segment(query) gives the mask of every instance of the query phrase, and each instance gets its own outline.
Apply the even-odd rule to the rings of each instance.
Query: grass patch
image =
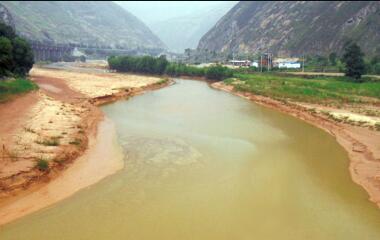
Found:
[[[317,103],[322,102],[349,103],[365,103],[365,97],[369,97],[375,99],[380,100],[380,81],[373,81],[369,80],[361,83],[355,83],[351,81],[346,77],[334,76],[336,77],[320,76],[308,76],[306,77],[274,73],[257,73],[253,74],[245,73],[236,73],[233,78],[226,79],[224,83],[234,85],[237,90],[252,92],[252,93],[276,98],[290,99],[296,101],[312,102]],[[235,79],[240,80],[237,84]]]
[[[78,146],[82,143],[81,139],[75,138],[77,139],[73,139],[75,140],[69,142],[69,144]]]
[[[380,131],[380,123],[376,123],[375,126],[374,126],[377,131]]]
[[[24,129],[26,132],[35,133],[36,133],[32,128],[28,127],[24,127]]]
[[[46,146],[59,146],[60,142],[59,144],[59,138],[61,137],[52,137],[50,138],[41,140],[37,140],[36,143]]]
[[[38,89],[38,86],[33,82],[27,79],[22,78],[18,78],[16,79],[4,80],[0,80],[0,103],[3,102],[7,101],[10,97],[14,95],[28,92],[33,90]]]
[[[159,85],[167,83],[169,80],[168,78],[163,78],[165,79],[161,79],[156,83]]]
[[[39,158],[36,165],[37,167],[40,171],[46,171],[50,168],[49,167],[48,161],[42,158],[40,158],[40,160]]]

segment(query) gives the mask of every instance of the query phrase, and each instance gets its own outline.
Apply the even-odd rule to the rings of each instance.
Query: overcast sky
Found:
[[[209,9],[214,6],[218,6],[222,1],[114,1],[122,6],[141,20],[148,24],[152,22],[152,21],[163,20],[195,13],[197,11],[201,11],[204,9]]]

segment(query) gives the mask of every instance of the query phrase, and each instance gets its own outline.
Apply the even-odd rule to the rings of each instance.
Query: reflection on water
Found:
[[[368,201],[366,193],[351,181],[348,170],[348,160],[346,154],[331,137],[322,131],[298,120],[268,109],[263,108],[240,98],[211,89],[203,82],[178,80],[176,85],[103,107],[104,111],[116,124],[120,141],[125,151],[125,169],[99,183],[52,207],[5,226],[0,231],[0,239],[189,239],[283,239],[287,240],[308,239],[380,239],[380,211]]]

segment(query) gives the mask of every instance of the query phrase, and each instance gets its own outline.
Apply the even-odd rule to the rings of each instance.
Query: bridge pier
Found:
[[[54,62],[63,60],[63,56],[66,55],[71,56],[73,52],[74,48],[74,46],[70,46],[69,44],[61,44],[47,43],[43,43],[35,41],[31,41],[30,43],[34,56],[34,60],[35,62],[42,61],[50,61]]]

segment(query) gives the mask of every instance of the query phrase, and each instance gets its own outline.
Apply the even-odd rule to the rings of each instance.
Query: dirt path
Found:
[[[39,96],[35,92],[31,92],[12,100],[12,101],[0,104],[0,114],[1,118],[0,131],[0,136],[3,137],[7,136],[11,133],[16,129],[20,127],[21,122],[25,120],[27,110],[31,108],[38,100]]]
[[[40,75],[32,75],[31,79],[36,83],[38,84],[42,92],[48,96],[49,96],[58,100],[69,103],[77,103],[84,100],[86,98],[85,95],[73,90],[67,85],[63,79],[51,77],[48,77]]]

